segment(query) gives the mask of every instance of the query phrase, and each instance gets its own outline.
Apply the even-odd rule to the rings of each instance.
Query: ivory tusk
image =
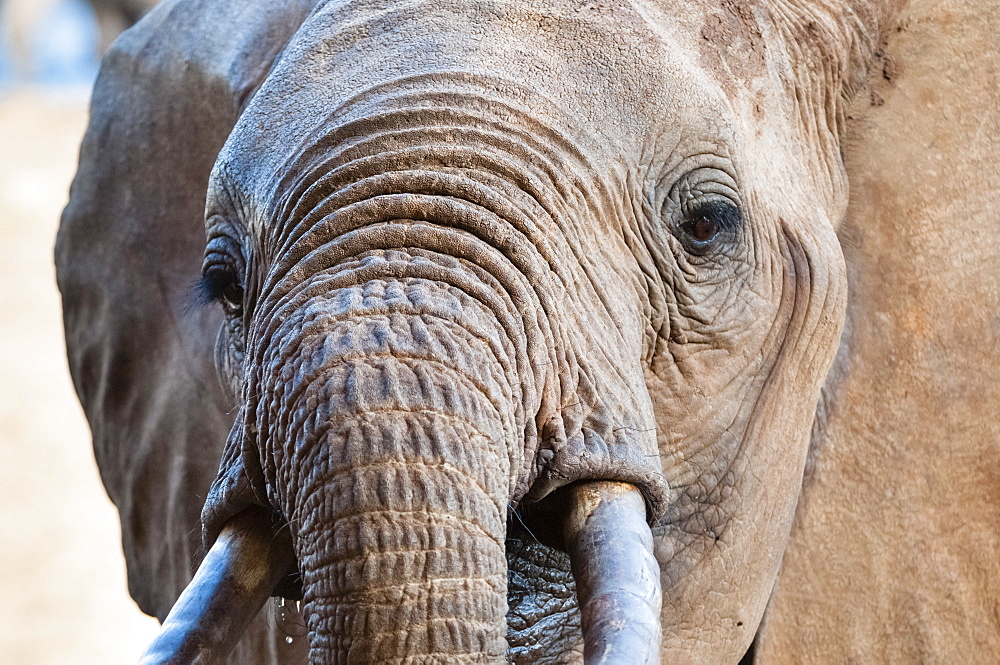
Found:
[[[222,665],[239,640],[246,626],[263,605],[276,586],[294,562],[290,543],[277,540],[273,534],[270,516],[260,509],[247,509],[229,521],[199,567],[193,579],[180,596],[163,623],[161,632],[142,657],[139,665]]]
[[[564,537],[570,555],[582,617],[584,641],[584,660],[587,665],[654,665],[659,663],[661,590],[659,566],[654,556],[652,534],[646,522],[645,502],[641,494],[632,484],[609,481],[594,481],[569,487],[569,511],[565,522]]]

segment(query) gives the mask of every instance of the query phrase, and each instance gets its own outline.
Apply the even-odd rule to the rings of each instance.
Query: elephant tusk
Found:
[[[587,665],[652,665],[659,663],[661,591],[659,566],[654,556],[652,533],[646,522],[645,501],[636,487],[626,483],[607,481],[593,481],[569,487],[569,509],[564,528],[565,541],[570,555],[582,617],[584,641],[584,660]]]
[[[270,516],[260,509],[247,509],[228,522],[163,623],[161,632],[143,655],[139,665],[222,665],[239,640],[245,627],[263,605],[278,583],[294,563],[290,542],[283,542],[274,537]]]

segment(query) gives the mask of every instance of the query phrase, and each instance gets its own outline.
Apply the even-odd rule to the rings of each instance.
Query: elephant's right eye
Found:
[[[244,290],[235,271],[230,267],[223,265],[214,265],[209,267],[204,271],[201,282],[203,291],[208,299],[220,302],[227,313],[233,315],[237,314],[241,311],[243,306]]]

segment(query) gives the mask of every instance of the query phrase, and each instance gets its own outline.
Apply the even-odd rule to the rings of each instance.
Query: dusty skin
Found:
[[[25,665],[113,665],[134,663],[158,629],[157,621],[142,614],[127,595],[117,515],[100,482],[90,445],[90,436],[66,368],[60,312],[51,254],[52,243],[75,165],[79,141],[86,123],[85,100],[82,94],[68,101],[26,92],[0,94],[0,276],[0,482],[0,522],[3,526],[0,555],[0,661]]]
[[[974,3],[759,0],[578,3],[574,0],[439,0],[258,3],[243,0],[168,0],[116,44],[105,62],[56,252],[71,365],[109,493],[120,509],[133,598],[162,619],[177,596],[208,600],[167,619],[188,637],[223,632],[212,653],[220,663],[232,641],[227,629],[252,613],[262,571],[242,551],[284,538],[302,576],[281,578],[279,595],[302,598],[310,637],[291,646],[257,620],[228,662],[312,663],[577,663],[633,625],[638,612],[602,598],[588,617],[587,596],[606,587],[606,571],[638,579],[641,551],[620,567],[597,564],[630,524],[657,562],[663,603],[649,641],[612,663],[737,663],[756,636],[756,663],[992,662],[997,652],[997,330],[996,29]],[[596,516],[567,531],[590,487],[613,480],[643,495],[612,531]],[[215,574],[214,555],[189,586],[191,560],[211,542],[236,563]],[[199,277],[210,307],[190,308],[191,286]],[[262,573],[289,574],[277,556]],[[242,526],[248,510],[271,516]]]

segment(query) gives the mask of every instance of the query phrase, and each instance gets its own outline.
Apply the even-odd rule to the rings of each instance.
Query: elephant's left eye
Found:
[[[683,221],[678,225],[687,249],[697,252],[702,252],[708,249],[718,240],[722,237],[731,235],[739,226],[741,215],[737,207],[726,201],[715,200],[698,204],[685,211]]]

